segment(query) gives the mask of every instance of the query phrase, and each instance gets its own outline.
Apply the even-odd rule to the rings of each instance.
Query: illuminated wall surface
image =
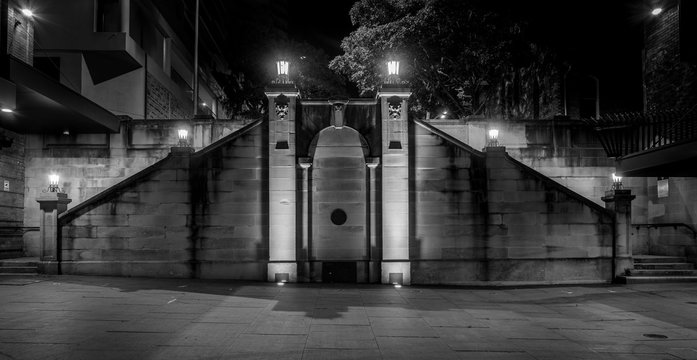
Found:
[[[406,223],[394,232],[382,225],[390,222],[392,205],[385,202],[386,184],[400,183],[386,177],[378,102],[363,101],[345,106],[343,127],[333,126],[330,103],[300,103],[295,118],[294,145],[297,159],[308,162],[307,169],[296,166],[296,181],[284,182],[269,179],[269,168],[274,162],[272,134],[283,120],[258,121],[195,153],[175,153],[98,196],[71,209],[61,217],[63,273],[268,280],[291,272],[288,279],[302,281],[383,281],[400,277],[405,283],[438,284],[599,282],[611,279],[612,216],[601,207],[496,149],[479,152],[425,123],[409,120],[403,154],[407,154],[404,198],[409,200],[396,214],[406,213]],[[283,264],[269,268],[270,254],[274,252],[272,234],[272,212],[289,204],[272,205],[273,186],[295,189],[294,223],[283,237],[293,239],[295,254],[278,255]],[[382,250],[385,236],[404,246],[407,258],[393,257]],[[381,161],[372,177],[366,163]],[[377,234],[377,246],[370,246],[371,233]],[[295,256],[291,267],[283,256]],[[370,189],[379,189],[373,192],[375,204],[371,205]]]

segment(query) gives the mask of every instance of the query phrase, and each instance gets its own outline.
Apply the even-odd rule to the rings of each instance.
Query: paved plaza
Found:
[[[382,285],[286,284],[248,283],[219,281],[70,276],[48,277],[0,277],[0,359],[275,359],[669,359],[697,359],[697,284],[667,284],[501,288],[409,287],[396,288]]]

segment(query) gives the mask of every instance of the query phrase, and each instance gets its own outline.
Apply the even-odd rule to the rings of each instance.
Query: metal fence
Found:
[[[585,123],[594,128],[606,152],[609,157],[620,157],[639,152],[678,143],[697,139],[697,112],[694,107],[688,110],[672,110],[650,113],[628,113],[606,114],[598,119],[584,119]]]

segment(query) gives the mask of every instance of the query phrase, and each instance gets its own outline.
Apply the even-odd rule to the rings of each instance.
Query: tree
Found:
[[[480,114],[492,117],[539,117],[553,112],[554,94],[552,82],[556,75],[556,61],[554,56],[526,40],[523,26],[502,12],[484,6],[484,2],[457,0],[359,0],[350,11],[352,23],[359,27],[341,42],[344,54],[333,59],[330,68],[349,77],[366,96],[372,94],[383,81],[385,62],[389,57],[399,58],[414,95],[412,111],[423,116],[427,112],[438,112],[446,109],[459,116]]]
[[[216,79],[228,97],[224,105],[233,115],[260,116],[265,112],[265,101],[264,88],[269,85],[276,75],[275,61],[282,58],[290,62],[290,76],[304,97],[325,97],[345,95],[346,80],[342,77],[329,69],[327,65],[331,58],[322,50],[308,43],[294,39],[288,28],[286,17],[289,5],[287,1],[271,0],[246,0],[223,3],[230,12],[226,22],[226,37],[220,41],[228,67],[225,73],[220,72],[216,74]]]

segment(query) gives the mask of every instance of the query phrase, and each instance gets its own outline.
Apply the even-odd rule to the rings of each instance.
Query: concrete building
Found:
[[[79,0],[66,2],[34,1],[29,4],[13,0],[2,2],[0,46],[3,50],[0,83],[0,105],[4,109],[0,118],[0,136],[3,140],[0,157],[0,167],[4,189],[0,196],[0,226],[7,245],[2,248],[6,257],[22,253],[36,257],[39,250],[38,232],[39,216],[35,198],[44,191],[48,173],[62,174],[64,189],[77,204],[164,157],[172,143],[177,143],[176,130],[183,126],[190,131],[195,145],[201,147],[217,138],[214,134],[232,131],[228,117],[220,103],[225,96],[212,77],[210,64],[202,63],[199,70],[199,114],[194,118],[193,83],[193,51],[183,42],[151,1],[110,0]]]

